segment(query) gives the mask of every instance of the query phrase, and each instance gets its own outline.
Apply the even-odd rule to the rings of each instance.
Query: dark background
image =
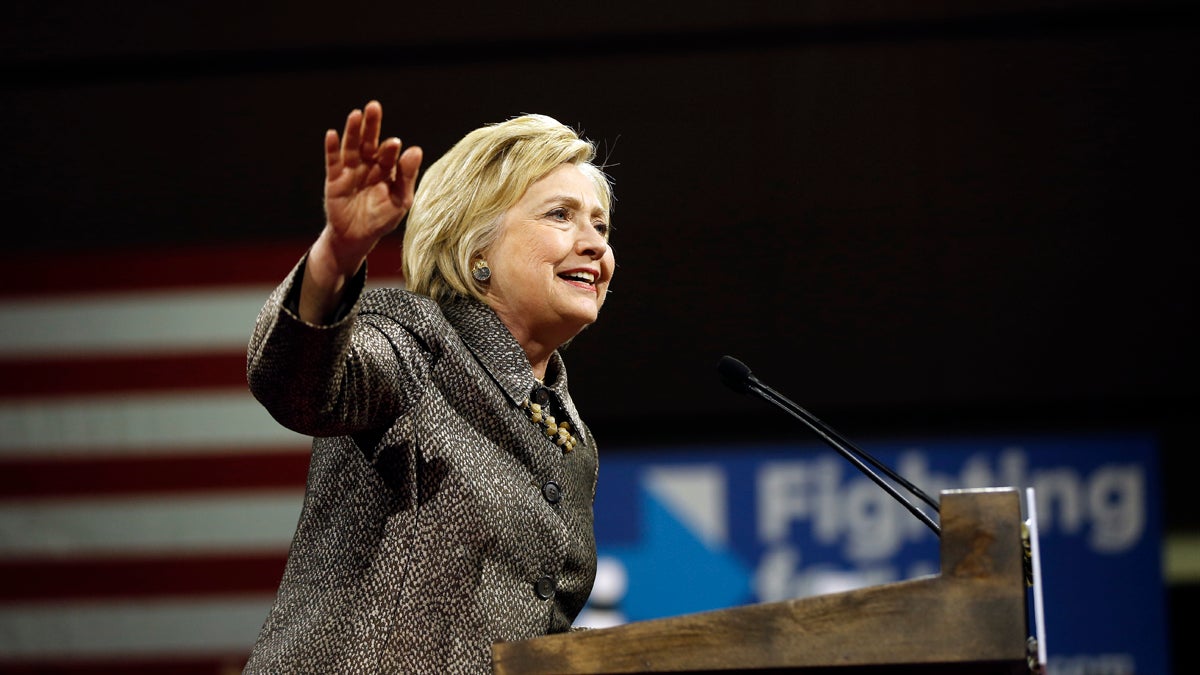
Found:
[[[296,241],[298,255],[321,228],[321,133],[373,97],[385,105],[384,132],[423,146],[432,160],[470,129],[526,112],[550,114],[597,141],[619,197],[614,217],[618,270],[602,320],[567,349],[574,396],[608,453],[634,444],[810,436],[764,404],[722,388],[713,367],[723,353],[741,357],[759,376],[853,439],[958,433],[1148,430],[1159,434],[1166,487],[1162,500],[1169,536],[1188,536],[1200,529],[1188,475],[1198,371],[1194,356],[1197,274],[1190,234],[1195,218],[1200,107],[1196,86],[1200,17],[1193,2],[982,0],[975,2],[548,2],[346,5],[342,4],[193,2],[17,3],[0,26],[0,182],[5,194],[4,259],[35,253]],[[1195,582],[1172,580],[1168,593],[1178,672],[1197,662],[1184,648],[1179,619],[1197,606]]]

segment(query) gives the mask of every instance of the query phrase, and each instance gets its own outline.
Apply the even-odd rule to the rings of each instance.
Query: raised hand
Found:
[[[328,236],[339,261],[353,268],[342,270],[353,275],[363,258],[381,238],[396,229],[412,204],[415,183],[422,157],[420,147],[409,147],[401,154],[402,143],[398,138],[389,138],[381,144],[379,140],[382,120],[382,106],[376,101],[370,101],[362,111],[354,110],[347,117],[344,133],[340,140],[336,131],[330,128],[325,134],[325,154],[326,176],[324,191]]]
[[[381,144],[379,140],[382,118],[382,105],[372,100],[361,110],[354,110],[348,115],[342,137],[333,129],[327,130],[324,141],[326,174],[324,190],[326,226],[308,256],[300,299],[301,317],[308,321],[323,322],[341,298],[347,280],[356,273],[374,246],[385,236],[396,229],[412,205],[416,180],[422,159],[422,150],[415,146],[402,150],[400,138],[389,138]]]

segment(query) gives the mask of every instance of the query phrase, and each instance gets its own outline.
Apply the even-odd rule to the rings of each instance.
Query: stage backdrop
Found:
[[[302,498],[310,440],[279,427],[246,391],[244,351],[255,316],[271,287],[286,275],[308,244],[301,242],[256,247],[171,249],[10,259],[0,275],[0,671],[54,673],[238,673],[274,595]],[[601,625],[829,592],[934,573],[938,562],[934,535],[835,453],[800,428],[789,445],[602,446],[600,492],[596,504],[602,571],[582,625]],[[862,443],[932,495],[944,488],[1003,486],[1036,488],[1046,586],[1047,645],[1055,673],[1163,673],[1167,671],[1160,554],[1162,522],[1156,440],[1149,436],[1010,436],[993,438],[940,438]],[[399,284],[395,254],[382,249],[373,259],[372,284]],[[747,424],[786,429],[791,420],[767,406]]]

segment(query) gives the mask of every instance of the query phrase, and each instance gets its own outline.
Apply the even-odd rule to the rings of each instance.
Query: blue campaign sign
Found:
[[[938,542],[934,532],[833,450],[819,444],[771,445],[640,448],[603,456],[595,516],[601,565],[592,599],[576,624],[597,626],[829,593],[938,573]],[[1165,595],[1161,563],[1162,520],[1156,443],[1147,435],[966,438],[861,444],[864,448],[932,497],[945,489],[1001,487],[1034,488],[1042,576],[1048,672],[1079,674],[1168,673]]]

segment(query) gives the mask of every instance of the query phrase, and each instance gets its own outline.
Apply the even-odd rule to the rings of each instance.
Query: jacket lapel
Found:
[[[513,406],[518,406],[529,397],[537,383],[525,353],[515,338],[491,308],[474,298],[459,297],[446,302],[442,307],[442,311],[476,359],[503,391]],[[547,372],[548,388],[553,391],[563,414],[575,429],[579,428],[579,417],[568,392],[566,368],[558,351],[552,355]]]

